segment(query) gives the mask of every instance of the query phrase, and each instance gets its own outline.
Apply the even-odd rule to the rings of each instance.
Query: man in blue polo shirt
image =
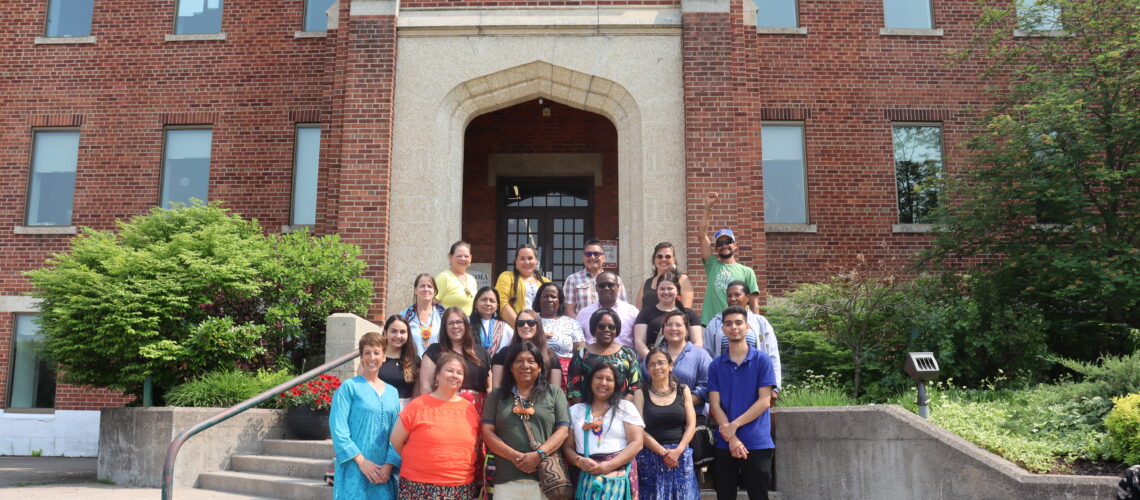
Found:
[[[750,500],[767,499],[774,445],[770,431],[770,401],[776,381],[772,363],[768,355],[748,345],[745,339],[748,330],[747,311],[739,306],[730,306],[722,312],[723,331],[728,343],[728,351],[716,357],[709,366],[708,381],[708,395],[711,417],[718,427],[712,468],[718,500],[731,500],[737,497],[738,477],[742,477],[745,489]]]

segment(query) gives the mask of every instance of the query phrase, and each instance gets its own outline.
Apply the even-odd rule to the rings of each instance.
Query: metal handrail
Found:
[[[176,457],[181,447],[188,439],[196,434],[228,419],[310,379],[314,378],[331,369],[354,359],[360,355],[358,349],[353,351],[302,374],[288,381],[278,385],[214,415],[206,420],[184,430],[173,439],[166,453],[163,471],[162,500],[173,500],[173,475]]]

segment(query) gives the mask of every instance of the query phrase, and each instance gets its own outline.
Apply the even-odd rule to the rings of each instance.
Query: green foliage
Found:
[[[1111,455],[1129,464],[1140,463],[1140,394],[1133,394],[1113,399],[1115,406],[1104,420],[1109,436],[1109,451]]]
[[[988,68],[987,75],[1005,83],[993,87],[998,104],[986,114],[979,133],[970,143],[973,164],[943,186],[954,202],[944,204],[936,217],[942,228],[924,262],[935,265],[961,262],[960,257],[973,256],[983,263],[970,273],[994,284],[997,297],[1007,297],[1009,306],[1038,309],[1047,323],[1049,350],[1089,360],[1102,353],[1125,353],[1137,347],[1128,337],[1128,329],[1140,326],[1140,235],[1140,140],[1140,64],[1136,64],[1140,40],[1140,3],[1135,0],[1037,0],[1038,7],[1018,15],[1013,1],[985,8],[980,25],[985,36],[959,55],[962,60],[982,61]],[[1014,27],[1040,29],[1058,23],[1069,36],[1012,37]]]
[[[1054,356],[1047,357],[1051,361],[1056,362],[1082,376],[1085,393],[1092,394],[1106,398],[1111,398],[1128,394],[1140,392],[1140,349],[1129,355],[1101,357],[1096,364]]]
[[[265,236],[256,221],[247,221],[216,204],[197,204],[169,209],[154,208],[150,213],[118,224],[118,231],[102,231],[86,228],[72,240],[69,252],[52,256],[43,268],[28,272],[36,296],[42,299],[39,321],[45,337],[45,356],[59,363],[65,382],[108,387],[139,394],[145,376],[152,376],[159,391],[221,366],[275,367],[281,359],[296,362],[311,354],[323,354],[324,318],[332,312],[365,313],[371,292],[356,247],[340,243],[336,236],[314,237],[304,234]]]
[[[261,370],[256,373],[233,369],[210,372],[185,383],[173,387],[166,395],[166,404],[173,406],[202,407],[230,407],[291,379],[294,375],[288,368],[275,371]],[[277,407],[278,405],[273,398],[258,407]]]
[[[858,404],[842,386],[837,373],[832,372],[827,375],[816,374],[806,369],[796,383],[786,384],[779,394],[777,405],[781,407],[845,406]]]
[[[845,380],[850,380],[853,368],[849,351],[831,340],[824,332],[813,329],[809,321],[793,313],[794,304],[785,299],[772,300],[767,309],[766,317],[772,325],[779,342],[783,382],[785,386],[802,384],[809,381],[816,374],[826,374],[833,373]]]

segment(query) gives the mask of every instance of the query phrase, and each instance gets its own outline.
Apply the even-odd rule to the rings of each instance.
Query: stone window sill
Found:
[[[95,36],[77,36],[73,37],[36,37],[34,43],[38,45],[78,44],[94,44],[97,40]]]
[[[307,228],[311,233],[315,226],[310,224],[296,224],[294,225],[281,225],[281,232],[284,234],[299,232]]]
[[[222,40],[226,40],[226,33],[209,33],[207,34],[165,34],[165,42],[203,41]]]
[[[1066,37],[1070,34],[1063,30],[1028,30],[1016,29],[1012,32],[1014,37],[1039,37],[1043,38],[1054,37]]]
[[[797,35],[806,35],[809,30],[805,27],[757,27],[756,30],[757,34],[774,34]]]
[[[892,227],[892,233],[930,233],[935,231],[933,224],[894,224]]]
[[[930,36],[939,37],[943,36],[943,30],[941,29],[904,28],[880,28],[879,34],[886,36]]]
[[[768,233],[817,233],[817,225],[813,224],[796,224],[774,223],[770,223],[765,225],[765,231]]]
[[[327,31],[296,31],[294,34],[294,38],[298,39],[307,38],[327,38]]]
[[[14,233],[24,235],[72,235],[77,234],[77,230],[76,226],[15,226]]]

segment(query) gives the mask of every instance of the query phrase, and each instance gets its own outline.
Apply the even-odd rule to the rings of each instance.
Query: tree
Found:
[[[988,67],[986,76],[1007,83],[995,86],[996,106],[986,114],[980,133],[969,144],[974,165],[944,186],[951,201],[935,212],[941,230],[922,261],[935,265],[966,261],[982,262],[971,273],[999,284],[1011,298],[1038,307],[1052,325],[1051,350],[1087,359],[1099,352],[1129,352],[1127,330],[1140,326],[1140,255],[1138,251],[1140,168],[1140,62],[1136,61],[1140,42],[1140,0],[1022,0],[1002,8],[986,8],[979,24],[987,36],[959,54],[961,60],[982,59]],[[1063,32],[1037,30],[1061,27]]]
[[[365,266],[356,247],[342,243],[336,236],[314,237],[304,233],[265,236],[256,221],[247,221],[214,203],[153,210],[149,214],[117,224],[117,231],[84,230],[72,240],[69,252],[52,256],[43,268],[27,272],[34,287],[33,295],[42,299],[39,322],[45,337],[44,355],[59,364],[64,382],[108,387],[138,394],[148,374],[158,388],[169,387],[210,370],[239,366],[247,368],[274,367],[324,352],[324,319],[333,312],[366,313],[372,284],[361,276]]]

